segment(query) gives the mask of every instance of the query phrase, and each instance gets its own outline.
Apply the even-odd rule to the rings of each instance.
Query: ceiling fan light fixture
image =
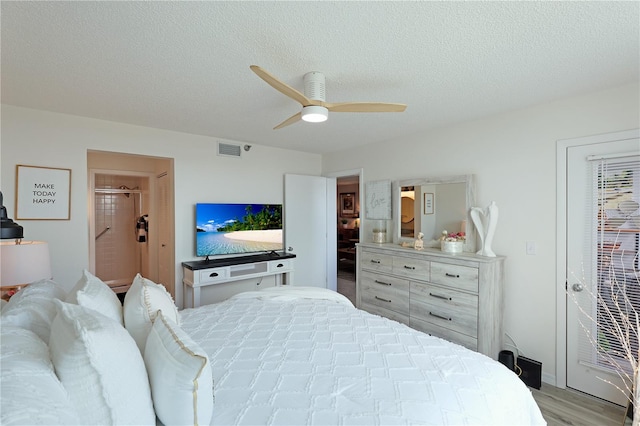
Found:
[[[308,106],[302,108],[301,117],[304,121],[313,123],[317,123],[326,121],[328,117],[328,108],[321,106],[316,106],[312,105]]]

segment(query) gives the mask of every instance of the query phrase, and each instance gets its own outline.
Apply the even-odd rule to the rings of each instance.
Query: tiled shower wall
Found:
[[[95,192],[95,199],[95,253],[96,275],[107,283],[130,284],[138,271],[142,273],[142,263],[146,264],[146,259],[142,258],[147,252],[145,244],[137,242],[136,220],[142,214],[140,205],[141,197],[138,193],[130,193],[129,197],[121,193],[103,193]],[[132,189],[134,188],[143,189],[144,178],[133,176],[105,175],[98,174],[95,178],[95,189],[117,189],[122,185]],[[103,231],[109,227],[109,231]]]

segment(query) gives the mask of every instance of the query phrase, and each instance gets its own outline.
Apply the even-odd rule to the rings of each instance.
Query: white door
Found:
[[[577,141],[575,146],[567,146],[566,201],[566,260],[567,308],[567,386],[622,405],[626,405],[626,393],[615,388],[625,389],[623,382],[611,366],[608,353],[613,345],[607,340],[606,324],[607,318],[598,299],[598,289],[608,282],[606,277],[620,251],[611,249],[609,243],[615,244],[618,240],[631,238],[632,243],[629,247],[637,253],[637,237],[626,222],[614,232],[607,231],[609,226],[600,226],[605,211],[610,215],[618,215],[619,199],[612,199],[606,211],[598,200],[604,192],[594,191],[594,182],[604,182],[597,176],[604,176],[595,163],[597,158],[611,158],[632,153],[640,154],[640,140],[636,137],[619,139],[612,135],[609,139],[605,136],[584,139],[584,145]],[[640,197],[640,192],[624,196],[630,199]],[[597,344],[601,345],[600,350],[596,349]]]
[[[175,278],[171,266],[173,263],[172,229],[169,209],[171,208],[170,185],[169,178],[167,173],[162,173],[156,178],[157,190],[156,205],[157,225],[155,228],[157,232],[158,268],[158,282],[164,284],[169,292],[175,296]]]
[[[310,286],[327,288],[337,290],[335,253],[336,241],[335,230],[337,226],[336,220],[335,179],[315,176],[285,174],[284,191],[284,230],[285,250],[296,254],[293,284],[300,286]]]

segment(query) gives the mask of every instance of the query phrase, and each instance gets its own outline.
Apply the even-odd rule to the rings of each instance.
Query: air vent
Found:
[[[233,157],[237,158],[241,157],[241,146],[239,145],[230,144],[226,143],[218,142],[218,155],[222,156]]]

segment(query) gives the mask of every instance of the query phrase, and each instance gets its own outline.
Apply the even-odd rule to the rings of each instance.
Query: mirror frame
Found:
[[[475,206],[475,175],[470,174],[468,175],[458,175],[439,177],[433,177],[419,178],[404,180],[398,180],[393,182],[392,190],[393,210],[392,218],[393,228],[393,243],[398,244],[409,243],[412,245],[416,238],[401,237],[401,221],[400,217],[401,201],[401,188],[408,186],[417,186],[439,184],[466,183],[466,231],[465,229],[466,239],[463,248],[463,252],[476,252],[476,230],[469,213],[472,207]]]

